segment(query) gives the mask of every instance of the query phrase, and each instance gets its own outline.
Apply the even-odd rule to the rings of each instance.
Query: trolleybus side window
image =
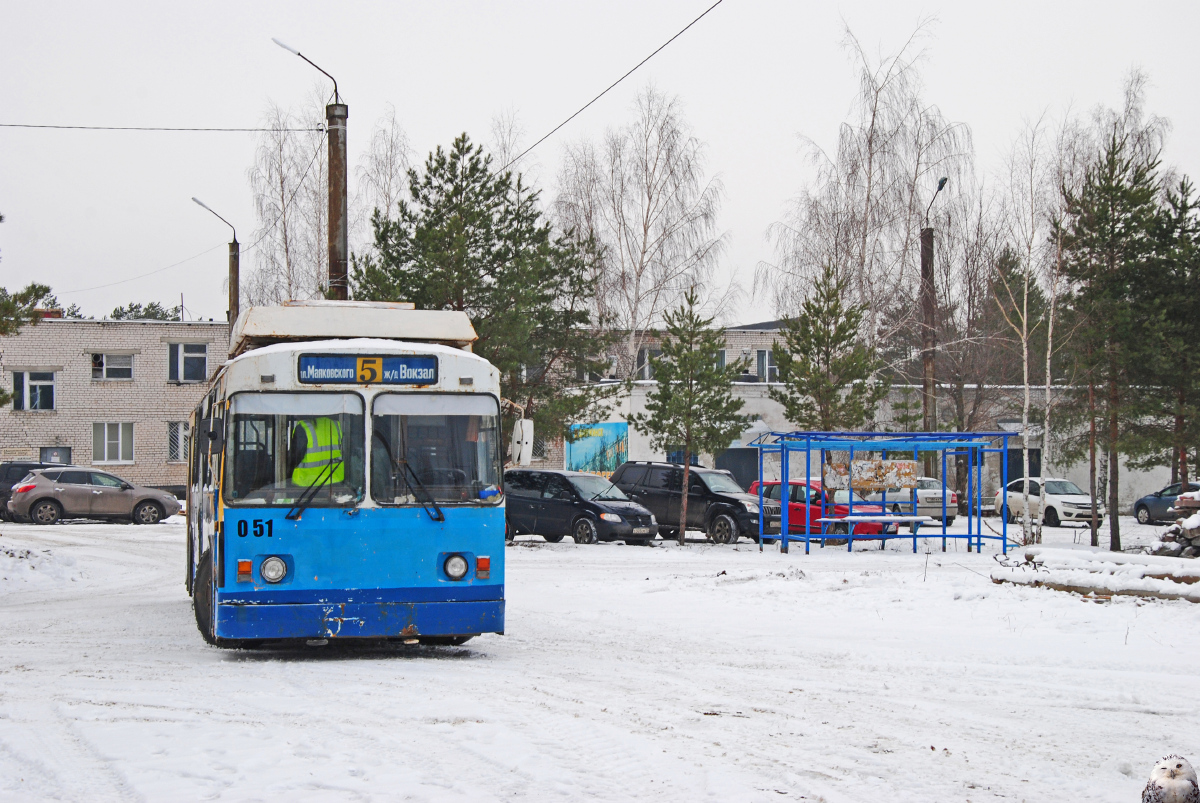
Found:
[[[243,393],[234,395],[228,421],[225,496],[230,504],[269,505],[293,505],[309,488],[318,487],[309,504],[316,506],[353,506],[364,497],[364,422],[362,398],[355,393]]]
[[[381,504],[419,504],[430,499],[438,503],[496,504],[501,498],[499,408],[497,400],[491,395],[388,393],[377,396],[373,406],[372,497]]]

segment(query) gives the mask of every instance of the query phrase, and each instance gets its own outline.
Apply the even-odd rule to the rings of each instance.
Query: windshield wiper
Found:
[[[444,513],[412,469],[407,460],[401,461],[396,460],[392,453],[390,445],[385,437],[377,430],[373,433],[384,447],[390,461],[395,468],[403,467],[411,473],[416,485],[415,487],[402,472],[401,476],[407,488],[412,492],[412,496],[418,499],[432,520],[440,522],[445,521]],[[427,499],[421,499],[417,492],[418,486]]]
[[[341,465],[343,461],[339,459],[330,461],[318,476],[316,480],[305,490],[291,509],[284,517],[288,520],[299,520],[302,513],[310,504],[321,487],[321,484],[327,473],[331,476],[336,466]],[[332,495],[332,482],[329,486]]]

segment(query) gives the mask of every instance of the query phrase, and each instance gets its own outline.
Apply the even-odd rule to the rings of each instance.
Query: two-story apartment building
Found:
[[[0,339],[0,371],[13,400],[0,411],[0,459],[34,459],[98,466],[133,483],[179,490],[186,484],[187,418],[203,395],[209,380],[227,357],[228,325],[223,321],[123,321],[46,318],[10,337]]]

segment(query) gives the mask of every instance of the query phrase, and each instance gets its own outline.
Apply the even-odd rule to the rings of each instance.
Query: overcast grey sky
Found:
[[[419,159],[463,130],[484,141],[496,114],[513,111],[531,144],[711,4],[711,0],[656,2],[205,2],[3,2],[0,7],[0,123],[246,127],[258,124],[269,101],[298,107],[320,74],[270,41],[273,36],[294,45],[336,77],[349,109],[350,158],[355,162],[375,122],[392,103]],[[866,46],[888,53],[898,48],[923,17],[936,17],[923,70],[927,100],[973,129],[980,169],[994,171],[1024,119],[1120,103],[1124,75],[1135,65],[1150,75],[1148,110],[1173,121],[1164,161],[1200,179],[1200,98],[1194,61],[1200,39],[1200,4],[1193,2],[816,3],[727,0],[642,69],[534,152],[532,160],[548,194],[564,142],[594,136],[629,119],[632,97],[649,82],[680,97],[695,133],[708,144],[709,170],[724,180],[726,195],[719,224],[731,239],[722,270],[749,287],[756,263],[773,258],[764,230],[780,217],[809,174],[800,135],[831,149],[855,91],[855,73],[840,43],[846,23]],[[246,173],[256,147],[254,134],[83,132],[0,129],[0,284],[12,289],[34,279],[51,285],[64,304],[75,303],[97,317],[130,300],[177,303],[181,292],[191,315],[224,317],[227,228],[189,201],[198,196],[236,225],[245,244],[256,226]],[[773,317],[768,303],[747,299],[731,317],[746,322]],[[208,250],[204,255],[141,280],[89,290],[179,262]]]

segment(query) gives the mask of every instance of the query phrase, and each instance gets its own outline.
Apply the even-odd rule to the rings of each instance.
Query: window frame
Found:
[[[93,422],[92,445],[92,465],[130,465],[135,463],[136,459],[134,422],[116,421],[118,422],[103,421]],[[108,459],[108,447],[111,442],[108,427],[117,426],[117,459]],[[96,460],[97,427],[104,427],[103,445],[104,443],[103,459]],[[124,435],[127,430],[129,436],[128,449],[129,458],[121,457],[124,450]]]
[[[135,378],[135,354],[130,352],[113,352],[91,351],[91,379],[95,382],[132,382]],[[110,360],[114,357],[129,358],[129,377],[119,377],[109,376],[110,366]],[[101,357],[101,365],[97,368],[96,357]],[[102,372],[100,376],[95,375],[98,370]],[[123,366],[117,370],[125,370]]]
[[[189,425],[187,421],[167,421],[167,454],[166,463],[186,463],[188,459],[188,453],[191,434]],[[176,453],[172,458],[173,448]]]
[[[12,410],[23,412],[52,412],[57,410],[57,371],[53,370],[42,371],[26,370],[11,371],[13,393]],[[50,407],[31,407],[31,400],[33,396],[31,391],[35,384],[40,388],[49,386],[50,390]],[[49,374],[50,380],[41,379],[35,380],[31,377],[36,374]],[[20,382],[16,379],[21,376]],[[38,398],[42,397],[39,391]]]
[[[208,366],[208,342],[191,342],[179,341],[167,343],[168,353],[168,382],[180,384],[199,384],[207,381],[209,371]],[[187,351],[188,347],[204,349],[203,357],[203,367],[201,378],[197,379],[186,378],[187,374],[186,369],[188,359],[197,359],[201,355],[193,354],[188,356]]]

